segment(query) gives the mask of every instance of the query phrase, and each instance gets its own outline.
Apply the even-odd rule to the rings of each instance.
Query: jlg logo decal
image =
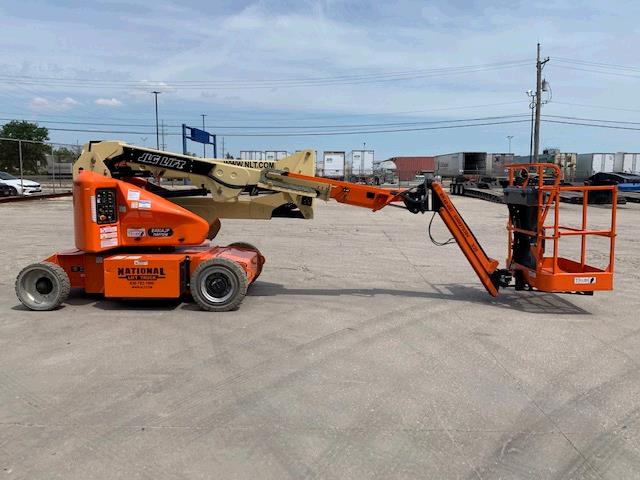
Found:
[[[151,165],[173,169],[180,170],[184,170],[187,163],[186,160],[145,152],[137,160],[138,162],[146,164]]]

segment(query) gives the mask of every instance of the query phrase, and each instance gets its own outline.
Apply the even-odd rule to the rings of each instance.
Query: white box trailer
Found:
[[[435,165],[436,175],[443,177],[447,177],[451,178],[460,175],[487,175],[487,152],[459,152],[457,153],[438,155],[435,158]]]
[[[284,158],[288,155],[288,151],[265,151],[264,154],[265,158],[264,159],[268,161],[275,161],[280,160]]]
[[[374,170],[373,166],[375,157],[374,150],[352,150],[351,155],[350,170],[350,174],[356,176],[372,175]]]
[[[323,153],[322,160],[317,168],[319,175],[328,178],[343,178],[345,174],[345,151],[324,151]]]
[[[586,153],[577,155],[576,171],[575,176],[577,180],[584,180],[599,172],[604,172],[609,173],[615,171],[616,155],[615,153]]]
[[[631,153],[621,152],[618,154],[616,154],[616,160],[620,159],[620,163],[616,165],[616,172],[633,173],[640,173],[640,153]]]
[[[264,153],[261,151],[240,151],[240,159],[243,160],[254,160],[259,161],[264,160]]]
[[[485,175],[495,177],[504,177],[509,175],[505,167],[505,165],[514,164],[514,155],[511,153],[487,153],[485,164]]]

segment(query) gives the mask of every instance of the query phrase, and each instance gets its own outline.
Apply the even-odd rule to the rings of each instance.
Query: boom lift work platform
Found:
[[[75,249],[56,253],[41,262],[26,266],[16,279],[16,293],[22,303],[32,310],[52,310],[64,302],[72,287],[111,298],[179,298],[189,292],[201,308],[211,311],[233,310],[239,306],[249,287],[261,273],[265,259],[256,247],[242,242],[217,247],[210,242],[220,230],[220,218],[267,219],[279,217],[312,219],[314,199],[331,200],[376,211],[389,206],[404,208],[414,214],[430,212],[438,213],[488,293],[496,297],[500,288],[514,285],[517,290],[527,289],[550,292],[591,294],[595,291],[613,289],[616,200],[616,186],[568,187],[560,186],[560,170],[553,164],[509,165],[509,183],[504,192],[509,211],[507,260],[505,268],[487,255],[439,182],[428,179],[419,186],[404,190],[383,188],[315,177],[315,153],[308,149],[276,162],[275,168],[254,169],[219,159],[204,159],[138,147],[115,141],[87,143],[74,167],[74,201]],[[609,189],[613,196],[610,228],[597,230],[587,230],[588,195],[590,191]],[[584,197],[580,228],[560,225],[559,194],[565,189],[580,190]],[[609,239],[609,259],[606,268],[595,268],[586,263],[587,239],[593,235]],[[560,257],[559,240],[566,236],[578,236],[581,242],[580,257],[574,260]],[[162,179],[189,179],[191,186],[172,190],[162,186]]]

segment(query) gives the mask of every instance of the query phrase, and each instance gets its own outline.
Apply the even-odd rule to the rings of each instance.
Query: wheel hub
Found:
[[[48,278],[46,277],[42,277],[37,280],[35,286],[37,292],[43,295],[47,295],[53,291],[53,285],[52,281]]]
[[[222,298],[230,292],[231,286],[227,278],[220,274],[211,274],[207,279],[206,287],[207,293],[213,297]]]

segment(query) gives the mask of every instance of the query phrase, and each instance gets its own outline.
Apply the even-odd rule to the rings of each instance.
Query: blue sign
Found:
[[[183,154],[187,155],[187,139],[199,143],[204,144],[208,144],[213,145],[214,158],[218,157],[217,156],[217,140],[216,135],[211,134],[205,131],[194,127],[190,127],[185,124],[182,124],[183,153]]]
[[[189,129],[191,130],[190,134],[190,138],[191,140],[199,143],[208,144],[210,143],[209,138],[210,138],[210,134],[206,131],[191,127],[193,128]]]

